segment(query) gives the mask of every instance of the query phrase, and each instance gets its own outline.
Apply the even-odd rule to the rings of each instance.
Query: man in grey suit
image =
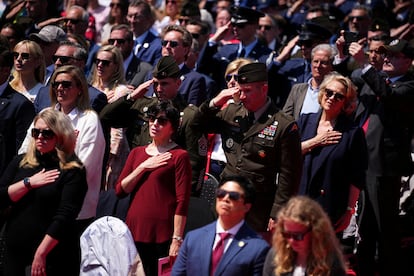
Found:
[[[285,104],[283,108],[284,112],[294,117],[297,122],[301,114],[314,113],[318,112],[320,105],[318,99],[319,87],[326,75],[333,71],[333,63],[336,51],[330,44],[320,44],[312,49],[311,56],[311,68],[312,76],[310,80],[305,83],[300,83],[293,86]]]
[[[261,237],[248,226],[244,220],[245,216],[250,209],[255,197],[255,189],[252,183],[246,178],[242,176],[228,176],[223,178],[216,192],[216,209],[218,216],[218,220],[208,225],[190,232],[187,234],[180,248],[177,259],[173,267],[171,275],[175,276],[182,275],[212,275],[241,276],[262,275],[262,271],[265,258],[269,248],[269,244],[264,241]],[[181,237],[172,237],[175,238],[181,240]],[[221,254],[216,253],[221,249]]]
[[[135,88],[139,85],[144,82],[145,78],[152,70],[152,65],[146,62],[141,61],[140,59],[133,54],[133,49],[134,45],[133,34],[129,27],[126,25],[122,24],[114,26],[111,30],[110,37],[108,40],[109,43],[119,48],[121,51],[123,57],[124,63],[125,78],[128,84],[134,86]]]

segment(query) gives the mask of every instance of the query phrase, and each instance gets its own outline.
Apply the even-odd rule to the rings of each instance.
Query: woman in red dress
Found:
[[[138,147],[131,151],[116,185],[116,192],[119,198],[131,193],[131,200],[126,219],[126,223],[131,231],[147,275],[157,275],[157,258],[168,256],[176,257],[181,244],[186,220],[191,190],[191,168],[188,153],[177,145],[172,139],[179,126],[180,118],[179,111],[169,102],[160,102],[159,104],[149,107],[148,111],[150,134],[152,138],[152,143],[146,146]]]

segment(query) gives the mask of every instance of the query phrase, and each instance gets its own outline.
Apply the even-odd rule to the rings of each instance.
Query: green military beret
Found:
[[[180,71],[179,67],[172,56],[163,56],[158,62],[153,71],[153,77],[158,78],[156,79],[173,78],[178,78],[180,75]]]
[[[265,64],[263,63],[251,63],[243,66],[239,68],[238,73],[238,83],[241,84],[247,83],[258,82],[267,81],[268,79],[267,69]]]

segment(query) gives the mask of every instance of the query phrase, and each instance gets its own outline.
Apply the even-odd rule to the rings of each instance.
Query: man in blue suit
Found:
[[[208,225],[190,232],[187,234],[180,248],[177,258],[173,267],[171,275],[175,276],[182,275],[196,275],[205,276],[210,275],[243,276],[262,275],[262,271],[265,258],[269,248],[269,244],[262,239],[259,235],[248,226],[244,220],[245,216],[250,209],[255,197],[255,189],[253,185],[247,178],[240,176],[226,176],[220,183],[216,193],[217,198],[216,205],[216,209],[218,216],[218,220]],[[223,252],[221,256],[216,255],[219,247]],[[173,239],[182,240],[181,237],[173,236]],[[225,236],[224,242],[220,240],[222,236]]]
[[[76,66],[80,68],[85,68],[85,65],[87,57],[87,51],[82,47],[78,44],[69,41],[65,41],[60,44],[53,57],[55,64],[55,69],[61,66],[66,65],[72,65]],[[98,114],[107,103],[106,95],[94,87],[89,85],[88,90],[90,101],[91,106]],[[51,102],[49,94],[49,85],[41,88],[34,102],[35,112],[38,113],[43,109],[50,106]]]
[[[223,78],[227,64],[239,57],[249,58],[260,62],[265,63],[271,51],[268,47],[260,42],[256,36],[259,18],[264,16],[264,14],[255,10],[242,7],[232,7],[231,11],[232,15],[231,21],[225,26],[219,28],[215,34],[210,38],[198,65],[198,69],[197,71],[211,76],[218,84],[220,88],[225,88],[226,83]],[[229,28],[233,28],[232,29],[240,43],[230,44],[221,46],[218,43],[226,33]]]
[[[141,0],[134,0],[129,3],[127,17],[127,21],[134,35],[135,44],[134,49],[134,54],[142,61],[147,62],[153,66],[155,66],[158,61],[161,57],[161,42],[158,34],[154,34],[155,31],[151,30],[151,28],[155,21],[155,19],[151,10],[151,6],[145,1]]]

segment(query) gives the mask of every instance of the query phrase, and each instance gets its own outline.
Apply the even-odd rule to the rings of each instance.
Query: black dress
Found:
[[[25,177],[30,177],[44,168],[48,170],[59,168],[59,161],[55,153],[40,155],[38,152],[37,157],[40,165],[34,168],[23,168],[18,166],[24,155],[16,156],[0,179],[0,208],[6,208],[11,206],[11,212],[6,223],[6,247],[7,253],[5,275],[24,275],[26,268],[32,264],[35,252],[46,234],[59,241],[57,245],[47,256],[46,263],[47,275],[78,275],[80,254],[78,248],[79,241],[76,236],[75,225],[75,220],[81,208],[87,189],[85,168],[74,168],[66,170],[62,170],[57,180],[53,183],[30,191],[17,202],[12,202],[7,192],[8,186],[21,180]]]

